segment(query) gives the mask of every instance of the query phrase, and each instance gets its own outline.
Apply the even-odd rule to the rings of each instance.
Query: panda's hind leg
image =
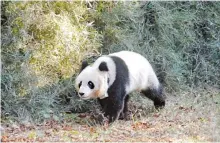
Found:
[[[165,105],[165,97],[162,92],[162,86],[158,86],[160,87],[157,89],[153,89],[149,88],[141,91],[142,94],[143,92],[143,94],[154,102],[154,105],[156,109],[160,109],[164,107]]]

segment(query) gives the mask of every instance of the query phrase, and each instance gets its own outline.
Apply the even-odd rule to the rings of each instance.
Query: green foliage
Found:
[[[1,89],[3,113],[4,117],[7,115],[15,117],[21,121],[30,121],[35,120],[39,121],[50,116],[50,114],[59,115],[59,110],[61,113],[63,108],[58,107],[60,100],[66,97],[72,96],[72,103],[78,110],[83,109],[83,105],[80,106],[76,103],[80,103],[74,93],[74,86],[73,75],[77,73],[82,60],[85,56],[98,54],[98,50],[101,45],[102,36],[93,27],[90,20],[93,15],[87,10],[86,3],[76,2],[3,2],[2,5],[3,16],[5,20],[1,29],[2,35],[2,61],[3,65],[2,72],[2,85]]]
[[[95,54],[93,50],[97,50],[101,44],[101,35],[97,33],[95,29],[91,26],[88,20],[89,14],[84,4],[77,2],[12,2],[7,6],[6,15],[13,18],[8,20],[9,25],[12,31],[13,36],[23,36],[19,39],[22,43],[20,49],[24,52],[30,52],[32,56],[28,59],[29,64],[31,68],[37,76],[44,80],[38,80],[40,86],[42,86],[55,82],[61,78],[67,78],[73,75],[77,70],[82,59],[84,54]]]

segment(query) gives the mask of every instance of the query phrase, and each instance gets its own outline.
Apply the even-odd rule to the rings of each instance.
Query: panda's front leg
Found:
[[[108,113],[109,119],[109,123],[111,123],[115,121],[116,119],[117,121],[119,117],[123,110],[123,103],[121,100],[120,102],[114,103],[114,105],[109,107],[109,109],[108,107],[106,113]]]
[[[124,101],[124,106],[123,110],[120,115],[119,118],[119,119],[126,120],[130,120],[130,117],[128,111],[128,107],[129,95],[127,95],[123,98],[125,98]]]
[[[104,111],[104,116],[107,117],[108,117],[109,121],[109,123],[111,123],[118,119],[121,112],[122,112],[123,106],[123,100],[115,99],[111,97],[110,97],[103,99],[99,99],[99,101],[103,111]]]

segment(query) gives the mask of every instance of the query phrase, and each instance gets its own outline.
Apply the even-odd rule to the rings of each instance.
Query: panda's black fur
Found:
[[[109,116],[109,122],[111,122],[117,119],[120,113],[119,112],[123,109],[125,97],[126,96],[125,87],[126,84],[129,84],[129,76],[128,69],[126,65],[123,60],[118,57],[114,56],[110,56],[114,62],[116,66],[116,76],[115,80],[111,86],[109,88],[107,92],[108,92],[109,97],[102,99],[98,99],[104,111],[105,115],[105,116]]]
[[[128,106],[127,104],[129,99],[129,95],[126,95],[126,93],[125,89],[127,84],[129,84],[129,75],[128,68],[124,61],[120,58],[115,56],[108,56],[114,61],[116,68],[116,76],[115,80],[111,86],[109,87],[107,92],[109,96],[105,98],[102,99],[98,98],[98,100],[104,112],[104,115],[109,118],[109,123],[113,122],[119,118],[120,112],[123,116],[121,117],[126,117],[128,110]],[[162,95],[162,86],[160,85],[161,86],[157,89],[149,89],[141,91],[144,95],[153,101],[156,109],[161,108],[165,106],[165,100],[163,96]],[[107,71],[109,70],[106,63],[102,62],[99,67],[100,72],[101,71]],[[87,64],[83,63],[81,71],[85,68]]]

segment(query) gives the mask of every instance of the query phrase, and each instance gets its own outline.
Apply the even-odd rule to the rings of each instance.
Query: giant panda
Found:
[[[151,65],[146,58],[139,54],[134,52],[128,51],[119,51],[121,52],[113,53],[108,55],[104,55],[98,58],[92,65],[88,65],[86,61],[83,62],[80,72],[75,81],[75,87],[77,91],[80,98],[84,100],[91,99],[98,99],[99,102],[104,112],[104,116],[108,117],[109,123],[113,122],[118,119],[120,114],[127,116],[128,109],[128,104],[129,94],[134,91],[138,91],[153,101],[156,109],[161,108],[165,106],[165,98],[162,92],[162,87]]]

